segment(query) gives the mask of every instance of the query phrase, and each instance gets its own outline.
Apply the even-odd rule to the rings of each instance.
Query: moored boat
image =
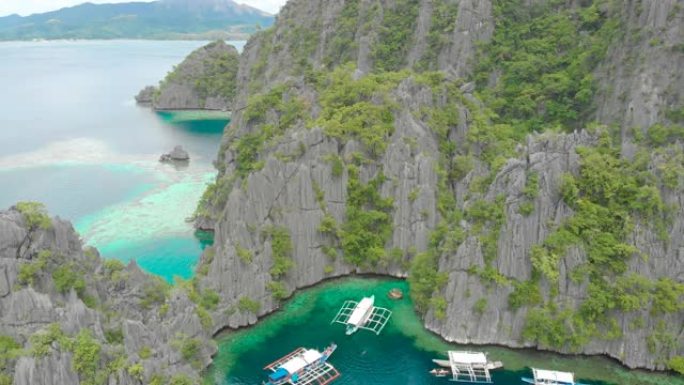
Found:
[[[392,288],[394,289],[389,290],[388,294],[387,294],[390,299],[398,300],[403,298],[403,293],[401,289],[397,288]]]
[[[338,346],[333,343],[322,352],[315,349],[310,349],[300,348],[272,363],[265,367],[264,369],[272,371],[265,385],[277,385],[305,383],[311,383],[315,380],[318,385],[324,385],[331,382],[339,376],[339,372],[330,364],[327,361]]]
[[[532,368],[533,374],[533,378],[524,377],[520,378],[523,382],[534,385],[585,385],[574,381],[574,373],[548,370]]]
[[[331,323],[339,323],[346,326],[346,334],[350,335],[361,329],[369,330],[379,335],[387,323],[392,314],[391,310],[385,308],[374,306],[376,296],[372,295],[369,297],[364,297],[361,301],[357,302],[352,300],[345,301]]]
[[[486,353],[482,352],[458,351],[447,351],[449,360],[439,359],[431,360],[442,368],[433,369],[430,373],[434,375],[439,374],[439,377],[443,377],[449,374],[452,376],[452,381],[478,383],[491,383],[493,382],[489,371],[503,367],[502,361],[488,361]]]
[[[436,377],[445,377],[451,373],[449,370],[441,368],[437,368],[430,370],[430,372],[429,373]]]
[[[503,368],[503,363],[500,361],[488,361],[485,365],[485,367],[489,370],[494,370],[498,369]],[[452,367],[449,360],[439,359],[433,359],[432,362],[441,367],[448,368]]]
[[[449,360],[437,359],[433,359],[432,362],[442,367],[449,368],[451,367]]]
[[[374,296],[363,298],[358,304],[352,313],[347,322],[346,334],[350,335],[357,331],[359,327],[364,325],[373,311],[373,306],[375,298]]]

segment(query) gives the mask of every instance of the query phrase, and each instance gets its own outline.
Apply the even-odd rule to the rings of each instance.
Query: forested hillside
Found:
[[[224,39],[245,39],[259,28],[270,26],[274,17],[254,8],[239,4],[231,0],[159,0],[151,2],[137,2],[106,4],[87,3],[46,13],[35,14],[23,17],[15,15],[0,18],[0,40],[65,39],[195,39],[201,40]]]

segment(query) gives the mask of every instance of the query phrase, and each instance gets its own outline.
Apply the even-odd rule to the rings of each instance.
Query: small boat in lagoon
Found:
[[[503,363],[500,361],[493,361],[485,363],[485,367],[489,370],[494,370],[498,369],[503,368]],[[450,362],[449,360],[439,359],[433,359],[432,361],[439,366],[446,368],[450,368],[451,366]]]
[[[322,353],[315,349],[311,349],[299,348],[283,357],[266,366],[264,369],[273,371],[268,377],[268,381],[263,385],[283,385],[287,384],[294,385],[326,385],[338,378],[341,374],[327,361],[337,347],[333,342]]]
[[[574,381],[574,373],[547,370],[532,368],[533,374],[533,378],[522,377],[521,380],[527,384],[538,385],[585,385]]]
[[[441,368],[437,368],[430,370],[429,373],[436,377],[445,377],[450,374],[451,374],[450,370],[445,369]]]
[[[488,360],[485,353],[481,352],[457,351],[447,351],[449,360],[439,359],[432,359],[433,362],[443,368],[439,373],[445,372],[452,375],[452,381],[478,383],[493,383],[489,371],[503,367],[503,364],[499,361],[492,362]],[[440,369],[434,369],[430,373],[435,372]]]
[[[449,360],[439,359],[433,359],[432,362],[442,367],[449,368],[451,367]]]
[[[352,300],[345,301],[341,308],[330,323],[339,323],[346,326],[346,335],[350,335],[361,329],[369,330],[379,335],[393,313],[388,309],[374,306],[376,296],[372,295],[369,297],[364,297],[361,301],[357,302]]]
[[[374,296],[363,298],[358,304],[352,313],[347,322],[346,334],[350,335],[357,331],[359,327],[364,325],[367,321],[371,314],[373,310],[373,306],[375,298]]]
[[[398,300],[403,298],[403,292],[398,288],[394,288],[388,291],[388,298],[395,300]]]

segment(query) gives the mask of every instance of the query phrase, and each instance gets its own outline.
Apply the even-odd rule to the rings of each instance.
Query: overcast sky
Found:
[[[59,9],[64,7],[71,6],[86,2],[99,3],[117,3],[135,1],[151,1],[149,0],[56,0],[0,0],[0,16],[4,16],[16,13],[22,15],[28,15],[34,13],[39,13]],[[265,11],[275,14],[287,0],[233,0],[239,3],[247,4]]]

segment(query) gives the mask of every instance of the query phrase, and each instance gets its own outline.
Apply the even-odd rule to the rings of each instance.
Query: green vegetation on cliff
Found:
[[[592,338],[618,338],[613,311],[636,312],[647,310],[653,317],[684,310],[684,285],[665,278],[651,280],[635,273],[626,274],[629,260],[639,255],[639,251],[628,238],[636,226],[649,227],[666,237],[667,213],[660,194],[659,182],[649,169],[649,152],[643,151],[632,161],[621,157],[618,149],[607,132],[602,132],[598,146],[577,149],[582,161],[579,176],[565,175],[562,187],[563,199],[576,212],[546,238],[542,245],[533,248],[530,255],[535,277],[549,280],[555,287],[559,277],[559,263],[570,247],[579,247],[587,253],[588,260],[569,273],[574,283],[588,282],[588,296],[576,310],[553,304],[554,288],[548,302],[541,307],[529,310],[524,336],[545,346],[557,348],[568,347],[578,349]],[[510,299],[512,305],[521,304],[517,290]],[[539,301],[527,302],[531,306]],[[645,254],[639,258],[649,258]]]
[[[11,361],[15,359],[24,354],[24,352],[21,345],[16,341],[12,337],[0,334],[0,372],[4,372],[9,371],[9,365]],[[8,381],[1,376],[0,374],[0,385],[4,385],[2,381]],[[9,382],[6,384],[11,384],[13,379],[9,378]]]
[[[24,201],[16,204],[17,210],[23,215],[30,233],[31,232],[40,229],[49,229],[52,224],[51,220],[44,205],[38,202]]]
[[[339,19],[335,25],[336,29],[332,40],[329,45],[328,51],[325,60],[326,65],[330,67],[340,63],[346,63],[353,59],[352,55],[356,47],[355,38],[359,25],[359,0],[349,0],[344,2],[344,6],[340,14]]]
[[[480,293],[467,301],[472,311],[482,317],[493,310],[492,289],[510,293],[505,308],[527,317],[521,340],[557,350],[581,350],[589,341],[621,339],[625,320],[635,329],[663,325],[650,331],[649,342],[660,366],[681,367],[680,360],[668,361],[682,349],[672,346],[673,334],[667,317],[684,310],[684,285],[671,278],[647,278],[632,267],[648,257],[641,249],[644,242],[663,247],[672,230],[667,197],[682,190],[684,175],[681,126],[658,123],[645,130],[628,130],[635,154],[621,153],[624,142],[614,128],[591,124],[599,82],[593,78],[611,43],[623,32],[615,0],[530,2],[521,0],[494,0],[494,37],[480,46],[471,76],[460,80],[443,60],[447,56],[461,2],[437,0],[420,9],[421,2],[400,0],[385,4],[350,0],[341,5],[333,26],[320,20],[306,21],[290,30],[273,29],[260,33],[249,83],[249,99],[240,126],[229,134],[218,182],[207,191],[221,209],[234,182],[262,169],[269,156],[286,163],[301,158],[307,166],[318,167],[305,146],[294,155],[271,149],[307,134],[304,127],[321,129],[331,149],[317,156],[331,172],[331,181],[346,181],[344,210],[330,210],[317,172],[311,172],[312,190],[321,213],[317,229],[327,275],[335,272],[333,265],[339,255],[350,265],[383,272],[389,266],[407,271],[414,303],[420,312],[439,321],[445,318],[449,294],[444,291],[450,267],[454,275],[471,274],[467,284]],[[384,175],[407,153],[416,159],[429,158],[434,166],[431,182],[435,196],[426,199],[424,185],[411,185],[408,195],[402,185],[404,174]],[[392,243],[398,211],[432,228],[425,250],[395,250]],[[511,241],[503,232],[522,225],[536,226],[522,242],[531,271],[506,273],[502,243]],[[568,144],[566,167],[573,172],[562,176],[539,165],[532,152],[548,142],[549,146]],[[274,269],[268,288],[276,299],[287,294],[285,276],[292,267],[274,251]],[[289,53],[295,62],[283,77],[269,62],[282,63]],[[452,268],[465,249],[470,266]],[[582,295],[564,302],[572,285]],[[242,261],[252,260],[249,252],[237,249]],[[431,10],[430,19],[418,18],[419,11]],[[537,245],[525,244],[536,236],[543,237]],[[327,32],[316,37],[306,27]],[[645,241],[637,238],[643,234],[658,234]],[[586,132],[563,136],[581,128]],[[676,110],[667,119],[679,119]]]
[[[393,198],[389,197],[383,198],[379,192],[379,188],[385,181],[384,174],[380,173],[366,184],[361,183],[359,179],[359,171],[356,165],[348,165],[349,180],[347,187],[347,206],[346,219],[339,232],[340,241],[346,260],[358,266],[375,266],[387,258],[386,245],[392,234],[392,223],[391,212],[393,208]]]
[[[668,361],[668,367],[676,372],[680,373],[680,374],[684,375],[684,356],[675,356]]]
[[[438,68],[438,58],[439,54],[450,41],[450,35],[456,27],[456,21],[458,14],[459,3],[447,0],[437,0],[433,2],[433,10],[429,33],[427,37],[427,46],[420,60],[417,64],[416,69],[421,70],[434,70]]]
[[[612,39],[618,30],[618,21],[602,11],[602,5],[609,5],[608,1],[599,0],[586,2],[577,7],[568,7],[561,1],[540,2],[526,7],[518,0],[494,0],[494,11],[496,22],[495,34],[491,42],[483,46],[479,59],[475,78],[480,85],[482,100],[498,114],[498,121],[514,125],[522,133],[559,128],[569,130],[579,128],[587,121],[596,87],[592,72],[604,56]],[[501,71],[494,87],[487,86],[494,71]]]
[[[221,52],[211,56],[210,60],[205,63],[205,71],[203,76],[195,80],[195,87],[201,98],[206,100],[209,97],[221,96],[229,100],[234,98],[236,91],[236,77],[239,57],[228,52]]]
[[[105,352],[102,345],[93,335],[91,329],[84,329],[74,336],[67,335],[61,328],[59,324],[52,324],[30,337],[31,353],[37,357],[48,355],[55,348],[60,351],[72,353],[72,368],[79,376],[80,383],[84,385],[97,385],[106,383],[108,377],[121,369],[127,369],[129,366],[119,353],[111,352]]]
[[[271,249],[273,260],[273,264],[269,272],[274,279],[282,278],[288,271],[294,267],[294,262],[292,259],[291,255],[293,251],[293,247],[288,228],[273,226],[263,231],[269,238],[270,236]]]
[[[296,96],[288,94],[286,85],[282,85],[272,89],[266,93],[253,96],[249,100],[243,116],[247,124],[251,125],[255,128],[252,132],[241,137],[234,144],[236,155],[235,163],[238,177],[244,178],[250,173],[263,167],[263,160],[259,161],[259,156],[267,144],[272,140],[283,134],[290,127],[303,117],[303,113],[305,109],[304,103]],[[268,123],[270,117],[276,123]]]
[[[159,109],[174,109],[227,108],[233,100],[236,94],[236,78],[238,67],[239,55],[236,49],[219,40],[202,47],[194,51],[181,63],[173,68],[161,82],[152,96],[152,104]],[[207,105],[207,101],[212,99],[212,105]]]
[[[376,71],[380,72],[401,70],[404,67],[409,49],[412,42],[418,13],[419,2],[412,0],[396,0],[391,7],[385,8],[379,32],[378,40],[373,46],[372,56]]]
[[[313,123],[323,128],[327,135],[345,142],[351,139],[355,139],[363,143],[372,157],[376,158],[384,154],[388,138],[394,131],[394,119],[393,112],[397,105],[390,100],[389,92],[395,88],[401,80],[407,77],[407,72],[389,72],[378,75],[371,74],[357,80],[353,79],[354,66],[349,64],[333,70],[319,88],[321,106],[322,110],[319,119]]]
[[[235,138],[226,147],[222,146],[219,156],[219,178],[214,182],[209,184],[202,196],[194,214],[194,218],[209,217],[225,204],[236,180],[241,179],[244,184],[248,175],[252,172],[262,169],[264,165],[262,154],[265,149],[305,116],[306,106],[300,98],[288,92],[288,86],[283,84],[273,88],[268,92],[256,94],[250,98],[243,114],[246,123],[253,128],[250,132]],[[222,161],[222,157],[227,149],[231,149],[235,154],[234,164],[235,172],[231,174],[225,173],[225,165]]]

